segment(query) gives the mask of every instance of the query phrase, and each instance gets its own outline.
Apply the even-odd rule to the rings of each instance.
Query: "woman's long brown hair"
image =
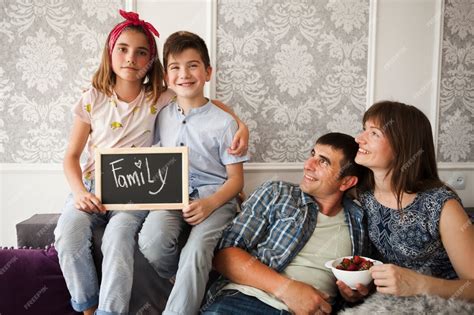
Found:
[[[398,209],[402,209],[402,197],[403,193],[415,193],[427,190],[432,188],[444,186],[444,183],[440,180],[437,169],[433,137],[430,123],[428,119],[420,110],[413,106],[397,102],[387,101],[383,101],[373,104],[365,113],[363,119],[363,124],[370,120],[377,124],[387,138],[393,151],[394,157],[387,174],[392,172],[391,185],[396,197]],[[365,182],[362,185],[362,190],[374,190],[375,184],[373,172],[369,172]]]

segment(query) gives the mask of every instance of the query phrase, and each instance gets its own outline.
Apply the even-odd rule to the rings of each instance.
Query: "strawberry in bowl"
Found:
[[[369,270],[374,264],[372,260],[365,258],[361,256],[354,256],[350,258],[343,258],[341,262],[335,268],[341,270],[354,271]]]
[[[359,283],[366,286],[372,281],[372,278],[369,269],[374,265],[379,265],[383,263],[381,262],[370,258],[359,256],[348,256],[329,261],[325,263],[325,267],[330,268],[337,279],[343,281],[347,285],[353,289],[356,289],[356,285]]]

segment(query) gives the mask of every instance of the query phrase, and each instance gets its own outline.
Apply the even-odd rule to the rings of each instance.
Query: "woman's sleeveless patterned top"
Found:
[[[373,192],[365,192],[360,197],[362,205],[368,214],[369,238],[382,256],[385,262],[411,269],[423,274],[448,279],[458,278],[443,246],[439,230],[439,226],[441,211],[446,201],[452,199],[460,201],[456,194],[445,187],[441,187],[418,193],[414,200],[406,207],[401,210],[391,209],[380,204],[375,198]]]

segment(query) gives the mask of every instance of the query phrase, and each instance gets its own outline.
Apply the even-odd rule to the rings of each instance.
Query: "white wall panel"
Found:
[[[395,100],[413,105],[422,110],[429,118],[433,126],[436,126],[438,78],[439,56],[441,14],[442,0],[381,0],[376,2],[377,10],[376,14],[375,65],[374,90],[374,101],[387,100]]]

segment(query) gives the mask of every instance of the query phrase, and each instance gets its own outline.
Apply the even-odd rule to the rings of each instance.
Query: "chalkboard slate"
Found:
[[[187,147],[171,148],[151,147],[153,148],[118,148],[96,149],[95,164],[96,195],[108,210],[130,210],[181,209],[188,204],[188,154]]]

